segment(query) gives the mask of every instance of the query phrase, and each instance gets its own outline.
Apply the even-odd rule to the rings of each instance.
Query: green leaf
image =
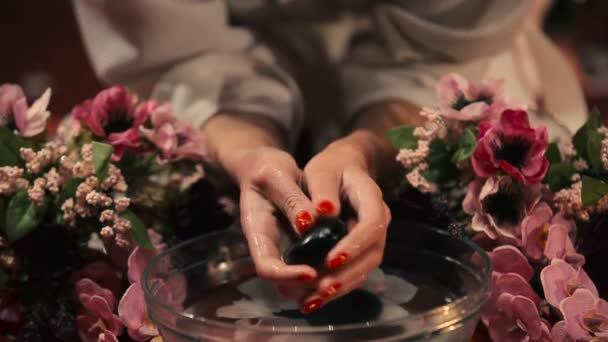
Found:
[[[24,163],[20,156],[20,148],[27,146],[26,141],[21,137],[14,134],[11,130],[6,127],[0,127],[0,166],[22,166]]]
[[[25,236],[37,227],[43,220],[48,208],[48,197],[45,197],[41,205],[37,206],[30,201],[28,194],[26,190],[20,190],[14,194],[9,203],[6,214],[6,229],[7,237],[12,241],[18,240]]]
[[[94,141],[92,143],[93,160],[96,174],[101,184],[107,176],[110,162],[113,151],[113,147],[110,145]]]
[[[79,178],[71,178],[63,184],[61,191],[57,199],[57,203],[56,203],[59,207],[68,199],[75,196],[76,191],[78,187],[83,181],[83,179]]]
[[[441,183],[456,179],[459,177],[459,171],[455,165],[451,161],[453,153],[449,150],[447,145],[441,139],[434,139],[429,146],[429,155],[425,160],[428,164],[429,167],[421,172],[421,173],[428,181]]]
[[[397,149],[416,149],[418,146],[418,138],[413,134],[416,127],[417,126],[407,125],[394,128],[386,132],[386,136]]]
[[[547,175],[544,180],[545,183],[548,184],[552,191],[556,192],[569,186],[572,182],[572,176],[577,172],[575,168],[571,164],[567,163],[556,163],[550,165]]]
[[[129,211],[124,211],[120,216],[130,221],[131,223],[131,228],[128,230],[131,236],[137,245],[145,249],[152,249],[153,247],[148,235],[146,228],[144,224],[133,212]]]
[[[602,135],[596,131],[602,126],[602,121],[600,113],[595,107],[589,115],[589,119],[587,121],[576,133],[573,138],[573,144],[577,152],[577,156],[587,161],[591,169],[594,174],[600,174],[602,166],[600,155]]]
[[[466,128],[460,138],[457,150],[452,157],[452,162],[455,163],[468,159],[474,152],[477,146],[477,141],[475,132],[470,128]]]
[[[557,142],[552,142],[554,143],[549,144],[546,152],[545,155],[551,165],[552,164],[561,163],[562,161],[561,155]]]
[[[587,157],[588,162],[591,169],[595,174],[599,174],[603,167],[601,159],[602,135],[595,130],[593,130],[588,132],[586,151]]]
[[[596,204],[601,198],[608,194],[608,184],[588,176],[583,176],[582,183],[582,188],[581,197],[583,205],[588,206]]]

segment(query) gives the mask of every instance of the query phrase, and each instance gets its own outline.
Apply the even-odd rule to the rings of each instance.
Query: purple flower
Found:
[[[9,84],[0,85],[0,126],[6,126],[17,131],[21,135],[25,137],[31,137],[42,133],[46,127],[46,123],[51,113],[47,109],[50,100],[51,90],[47,88],[40,98],[38,99],[28,108],[27,101],[22,89],[17,85]]]
[[[570,338],[575,341],[604,341],[608,339],[608,302],[597,297],[597,294],[587,289],[577,289],[571,296],[562,300],[559,307],[564,317],[566,331]]]
[[[486,180],[478,179],[469,184],[467,193],[463,203],[463,208],[466,213],[473,215],[472,226],[474,230],[484,232],[492,239],[503,237],[510,239],[517,239],[521,237],[520,225],[522,221],[540,200],[541,190],[539,185],[524,186],[514,181],[509,177],[491,177]]]
[[[516,247],[507,245],[494,248],[494,249],[490,254],[490,256],[495,272],[502,273],[513,273],[519,275],[529,282],[535,272],[522,252]]]
[[[562,300],[572,295],[578,289],[583,288],[587,290],[597,297],[598,293],[596,286],[586,273],[582,268],[576,269],[561,259],[553,259],[550,265],[546,266],[540,273],[540,277],[546,300],[555,307],[559,307]]]
[[[90,279],[85,278],[78,281],[75,285],[75,290],[79,301],[84,309],[84,313],[77,316],[77,321],[80,339],[85,342],[108,341],[114,341],[122,332],[123,326],[120,318],[113,313],[116,307],[116,299],[110,290],[102,288]]]
[[[488,328],[490,336],[493,341],[544,341],[548,342],[552,341],[549,328],[550,326],[548,322],[541,318],[536,304],[530,299],[524,296],[503,293],[498,297],[497,304],[498,313],[489,320]]]
[[[165,162],[186,159],[197,161],[202,161],[206,154],[203,138],[201,132],[189,125],[178,121],[169,104],[165,104],[157,108],[152,112],[151,117],[152,129],[141,128],[142,135],[156,145],[160,152],[160,159]]]
[[[494,80],[475,84],[471,84],[464,78],[456,74],[451,73],[441,78],[436,87],[437,94],[439,99],[439,107],[441,115],[449,119],[463,121],[478,121],[492,118],[497,116],[506,106],[502,98],[503,88],[503,80]]]
[[[114,86],[100,92],[91,100],[87,100],[81,105],[74,108],[72,112],[74,118],[86,126],[97,136],[106,139],[106,142],[114,146],[113,160],[119,160],[124,152],[128,150],[136,152],[141,152],[141,146],[139,129],[149,116],[159,105],[154,101],[150,101],[144,102],[138,105],[138,99],[136,95],[130,93],[127,88],[120,86]]]
[[[557,257],[557,252],[561,253],[560,258],[564,259],[566,253],[560,249],[565,245],[567,240],[574,250],[569,235],[576,235],[576,225],[573,220],[567,219],[560,214],[554,215],[549,205],[544,202],[540,202],[523,220],[521,225],[522,237],[522,247],[525,254],[532,260],[538,262],[542,261],[545,255],[550,259]],[[552,240],[549,244],[550,235]],[[565,231],[565,236],[561,234]]]
[[[472,165],[477,175],[481,177],[488,177],[494,175],[500,169],[524,184],[535,184],[540,182],[545,176],[548,170],[549,164],[548,160],[545,156],[545,152],[548,146],[548,136],[546,127],[530,128],[527,112],[520,110],[505,110],[501,115],[499,121],[495,122],[484,121],[479,124],[479,135],[478,144],[472,158]]]

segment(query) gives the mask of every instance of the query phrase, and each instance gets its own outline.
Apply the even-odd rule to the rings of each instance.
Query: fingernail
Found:
[[[312,215],[307,211],[303,211],[299,213],[298,213],[296,217],[296,225],[297,229],[300,233],[304,233],[311,226],[312,222]]]
[[[328,298],[336,295],[336,294],[342,286],[339,282],[336,282],[326,288],[322,293],[322,295],[324,298]]]
[[[307,314],[317,310],[320,308],[323,302],[322,299],[318,298],[316,298],[314,299],[309,301],[302,309],[303,313]]]
[[[299,281],[310,281],[314,279],[315,278],[308,274],[302,274],[297,277],[298,282]]]
[[[324,216],[328,216],[334,213],[335,209],[334,205],[329,201],[328,200],[324,200],[319,203],[317,207],[317,211],[319,215]]]
[[[341,253],[329,261],[328,265],[330,269],[336,269],[340,267],[346,263],[347,259],[347,254],[345,253]]]

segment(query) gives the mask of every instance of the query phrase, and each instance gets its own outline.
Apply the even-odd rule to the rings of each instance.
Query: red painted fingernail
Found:
[[[312,215],[307,211],[303,211],[299,213],[298,213],[296,217],[296,226],[298,230],[300,233],[304,233],[311,226],[313,219],[312,220]]]
[[[310,281],[314,279],[315,278],[308,274],[302,274],[297,277],[298,282],[299,281]]]
[[[333,296],[336,295],[336,294],[342,286],[339,282],[335,282],[335,283],[329,286],[322,292],[322,296],[325,298],[328,298]]]
[[[348,258],[346,253],[341,253],[329,261],[328,265],[330,269],[336,269],[340,267],[345,264]]]
[[[317,211],[319,215],[324,216],[328,216],[334,213],[335,209],[334,205],[329,201],[328,200],[324,200],[319,203],[317,207]]]
[[[317,310],[320,308],[323,302],[322,299],[318,298],[316,298],[306,303],[306,304],[302,309],[303,313],[307,314]]]

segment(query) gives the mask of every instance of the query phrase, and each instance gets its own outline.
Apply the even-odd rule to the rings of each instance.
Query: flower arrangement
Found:
[[[482,314],[482,322],[487,326],[491,338],[496,341],[598,341],[608,339],[608,302],[600,298],[596,286],[585,271],[585,256],[579,252],[580,245],[591,238],[608,209],[608,132],[597,111],[593,111],[585,125],[570,139],[550,143],[545,126],[531,127],[527,110],[510,105],[502,94],[502,81],[495,81],[473,84],[454,73],[441,79],[437,86],[439,105],[436,109],[423,109],[421,113],[427,120],[422,127],[404,126],[393,129],[387,135],[400,151],[396,158],[407,170],[405,187],[423,193],[435,203],[442,201],[452,220],[452,227],[459,227],[489,252],[494,268],[491,280],[491,296]]]
[[[151,258],[181,239],[204,233],[191,218],[205,219],[205,224],[221,228],[230,225],[231,216],[223,210],[221,201],[204,177],[205,145],[199,131],[177,119],[170,105],[151,101],[141,101],[125,87],[116,86],[103,90],[93,98],[75,107],[54,136],[45,137],[50,89],[29,106],[21,87],[11,84],[0,86],[0,335],[10,336],[20,341],[117,341],[118,337],[140,341],[154,339],[159,333],[147,317],[140,281],[144,267]]]

